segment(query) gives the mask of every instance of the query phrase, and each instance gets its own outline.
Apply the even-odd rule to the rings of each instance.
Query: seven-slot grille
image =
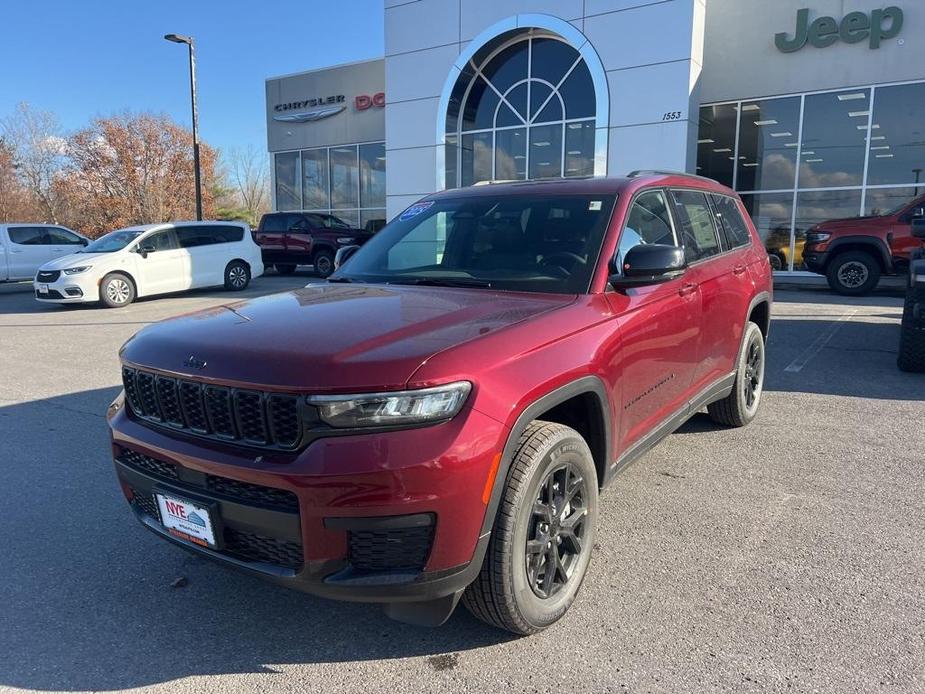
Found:
[[[302,431],[299,398],[295,395],[229,388],[224,386],[209,385],[190,380],[174,378],[123,366],[123,382],[127,400],[133,412],[143,419],[209,437],[263,447],[294,449],[301,441]]]

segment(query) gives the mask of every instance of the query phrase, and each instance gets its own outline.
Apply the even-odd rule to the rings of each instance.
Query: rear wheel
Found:
[[[335,257],[332,251],[325,249],[321,249],[316,251],[313,257],[313,263],[316,274],[323,278],[327,278],[335,270],[334,261]]]
[[[864,251],[848,251],[837,255],[828,265],[826,272],[828,283],[831,289],[840,294],[852,296],[860,296],[869,294],[877,286],[881,273],[880,265],[874,256]]]
[[[908,372],[925,372],[925,304],[916,301],[916,292],[914,288],[908,290],[905,301],[901,328],[899,348],[897,363],[899,369]]]
[[[129,305],[134,301],[136,294],[135,288],[131,279],[125,275],[120,273],[111,273],[103,278],[100,284],[100,300],[103,305],[110,308],[117,308]]]
[[[588,445],[577,431],[563,425],[534,420],[520,438],[502,496],[488,548],[480,574],[464,593],[463,602],[473,615],[490,624],[517,634],[526,635],[541,631],[562,617],[575,599],[590,561],[598,509],[598,494],[596,468]]]
[[[289,275],[293,274],[296,270],[297,266],[296,264],[283,264],[275,263],[274,267],[277,273],[281,275]]]
[[[241,291],[247,288],[251,279],[250,270],[247,264],[242,261],[236,260],[231,262],[226,266],[224,284],[226,290],[233,291]]]
[[[765,345],[763,336],[758,325],[752,322],[747,322],[737,366],[735,382],[731,393],[723,399],[708,405],[708,413],[715,422],[728,426],[741,427],[751,422],[757,413],[763,388],[765,365]]]

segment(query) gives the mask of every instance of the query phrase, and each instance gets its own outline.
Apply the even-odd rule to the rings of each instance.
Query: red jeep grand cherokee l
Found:
[[[384,603],[390,617],[419,624],[441,624],[461,599],[478,618],[518,634],[535,633],[559,619],[575,599],[591,557],[601,487],[702,407],[723,425],[742,426],[755,417],[762,389],[771,297],[769,259],[736,194],[713,181],[679,174],[637,173],[626,178],[495,184],[435,193],[407,209],[346,261],[330,279],[298,290],[182,316],[143,329],[122,348],[124,392],[109,411],[115,467],[125,495],[141,522],[156,534],[194,552],[287,586],[330,598]]]

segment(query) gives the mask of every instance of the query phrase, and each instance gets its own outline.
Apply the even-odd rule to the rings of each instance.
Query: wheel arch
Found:
[[[98,283],[98,289],[101,289],[104,279],[111,275],[120,275],[124,276],[132,283],[135,293],[136,298],[142,296],[143,294],[142,290],[135,276],[129,271],[122,268],[118,268],[107,272],[101,277]]]
[[[508,434],[494,478],[490,499],[487,506],[480,536],[484,536],[491,531],[500,502],[518,441],[530,422],[540,419],[561,423],[574,428],[585,437],[592,454],[598,475],[598,487],[604,485],[612,441],[612,426],[607,388],[599,377],[589,375],[575,380],[552,390],[536,399],[522,410]],[[585,421],[578,419],[584,415]]]
[[[850,236],[840,237],[832,241],[828,249],[828,258],[826,264],[826,271],[838,255],[845,252],[857,251],[869,253],[879,262],[881,271],[887,273],[892,272],[892,259],[889,248],[883,240],[877,237],[857,235],[859,236]]]
[[[225,271],[231,264],[235,262],[239,262],[244,263],[247,267],[249,272],[252,272],[252,266],[250,262],[243,258],[239,257],[234,257],[226,263]]]
[[[769,335],[771,315],[771,297],[769,292],[761,292],[752,299],[749,306],[747,316],[747,322],[755,322],[759,327],[766,343]]]

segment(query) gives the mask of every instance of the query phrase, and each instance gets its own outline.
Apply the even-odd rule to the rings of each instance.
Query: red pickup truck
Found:
[[[181,316],[143,329],[121,349],[123,392],[107,415],[118,480],[137,519],[158,536],[210,559],[277,583],[330,598],[383,603],[390,617],[433,626],[447,620],[460,599],[477,618],[517,634],[532,634],[561,619],[578,594],[596,542],[621,541],[595,535],[602,506],[598,493],[620,472],[702,408],[721,426],[744,426],[755,418],[762,397],[772,289],[769,258],[736,193],[713,181],[689,175],[642,172],[622,178],[492,184],[435,193],[412,205],[342,264],[329,279],[297,290]]]
[[[343,247],[363,244],[372,236],[372,232],[354,228],[333,214],[309,212],[275,212],[263,215],[254,236],[261,249],[262,257],[265,267],[274,266],[277,272],[284,275],[293,273],[298,265],[314,265],[315,273],[325,279],[334,271],[334,261],[337,250]]]

